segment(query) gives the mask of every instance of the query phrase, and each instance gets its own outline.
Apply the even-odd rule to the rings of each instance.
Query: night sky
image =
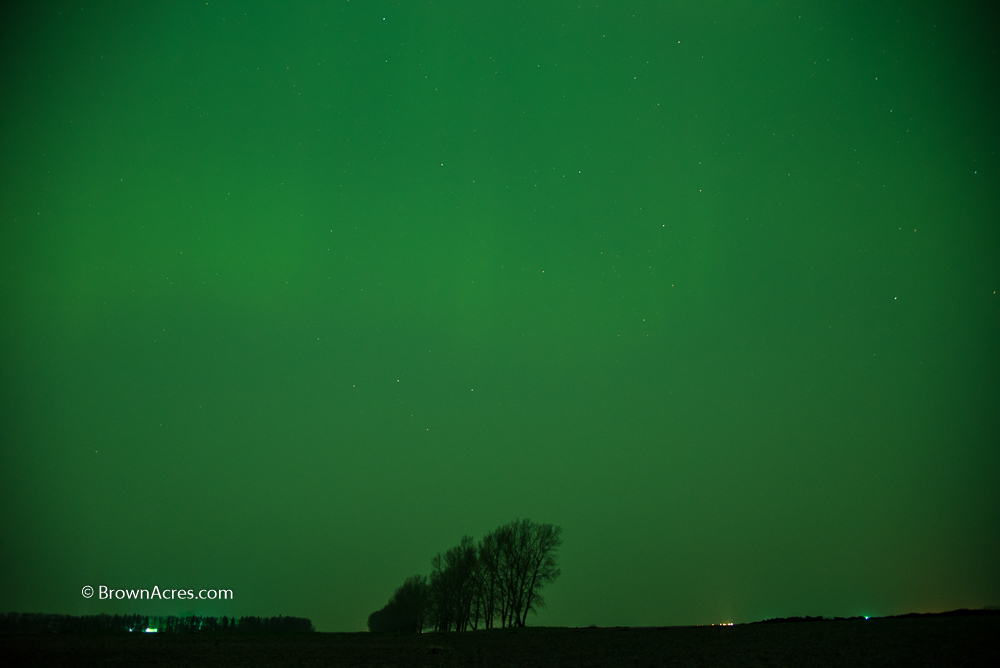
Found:
[[[0,612],[303,615],[325,631],[358,631],[408,575],[429,572],[432,555],[519,517],[562,526],[561,577],[545,591],[548,606],[527,621],[541,625],[677,625],[801,615],[880,615],[1000,604],[1000,185],[996,16],[989,3],[911,2],[537,2],[88,2],[5,5],[0,47]],[[121,588],[233,589],[229,602],[101,601],[79,593],[85,585]]]

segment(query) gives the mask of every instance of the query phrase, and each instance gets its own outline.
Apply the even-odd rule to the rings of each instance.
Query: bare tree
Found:
[[[449,549],[444,554],[438,553],[432,560],[432,570],[430,578],[430,595],[432,615],[431,624],[437,631],[465,630],[469,627],[476,591],[478,566],[476,548],[472,538],[464,535],[459,545]]]
[[[482,539],[478,546],[479,579],[478,600],[478,607],[485,629],[493,628],[494,622],[500,613],[502,594],[502,587],[500,569],[500,549],[496,532],[491,532]]]
[[[522,561],[525,575],[523,580],[522,613],[518,625],[525,626],[528,613],[544,606],[544,599],[540,592],[544,586],[554,581],[561,573],[556,562],[555,552],[561,544],[561,527],[545,524],[536,524],[525,520],[528,537],[525,542],[526,548]]]
[[[556,551],[561,544],[561,528],[548,524],[539,524],[526,519],[514,521],[500,527],[486,536],[478,547],[482,584],[482,603],[485,626],[490,629],[497,620],[501,626],[525,626],[528,612],[535,611],[545,603],[540,590],[561,575],[556,563]]]

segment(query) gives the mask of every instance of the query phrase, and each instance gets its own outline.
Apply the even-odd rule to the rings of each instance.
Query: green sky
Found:
[[[1000,202],[996,16],[988,3],[578,2],[87,2],[7,6],[0,50],[0,611],[307,616],[322,630],[359,630],[407,575],[428,572],[433,554],[520,516],[563,526],[562,577],[546,591],[548,606],[528,622],[546,625],[674,625],[801,615],[890,614],[1000,604]],[[82,598],[82,585],[234,589],[235,601],[124,603]]]

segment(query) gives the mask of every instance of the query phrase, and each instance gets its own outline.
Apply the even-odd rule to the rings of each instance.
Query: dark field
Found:
[[[5,634],[0,637],[0,664],[12,666],[464,666],[1000,666],[1000,617],[884,619],[857,621],[747,625],[722,627],[610,628],[534,628],[410,636],[399,636],[362,633],[333,633],[256,635],[162,634],[95,635],[77,634]]]

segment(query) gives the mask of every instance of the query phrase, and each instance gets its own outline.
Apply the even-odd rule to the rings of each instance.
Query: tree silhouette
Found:
[[[542,588],[557,578],[561,572],[556,565],[556,551],[561,544],[561,528],[550,524],[535,523],[528,519],[518,519],[500,527],[489,534],[480,542],[479,553],[482,585],[481,594],[485,625],[489,629],[497,622],[502,626],[524,626],[529,612],[536,611],[545,604],[541,592]]]
[[[473,600],[475,598],[478,566],[476,548],[472,538],[464,535],[459,545],[447,550],[444,555],[438,553],[432,560],[432,569],[430,579],[430,598],[432,615],[431,624],[437,631],[465,630],[469,627]]]
[[[478,547],[479,575],[479,584],[477,606],[480,612],[484,628],[494,628],[494,622],[500,614],[502,595],[503,591],[500,570],[501,550],[496,532],[491,532],[480,541]]]
[[[525,537],[517,543],[523,546],[520,560],[522,576],[519,581],[521,590],[519,598],[521,615],[517,621],[519,626],[525,626],[528,613],[544,606],[544,599],[540,592],[544,586],[554,581],[562,572],[556,565],[555,552],[561,544],[561,528],[550,524],[537,524],[525,519],[520,526],[519,533]]]
[[[556,552],[562,543],[560,526],[517,519],[490,532],[476,545],[471,537],[465,535],[458,545],[434,556],[429,580],[420,575],[409,578],[392,596],[386,606],[370,615],[368,621],[369,631],[421,632],[426,627],[441,632],[512,626],[525,626],[528,614],[544,606],[543,588],[561,575],[556,560]]]
[[[416,575],[406,579],[400,587],[396,589],[386,606],[370,615],[368,619],[368,627],[370,631],[414,632],[418,633],[422,631],[425,625],[429,589],[426,576]]]

